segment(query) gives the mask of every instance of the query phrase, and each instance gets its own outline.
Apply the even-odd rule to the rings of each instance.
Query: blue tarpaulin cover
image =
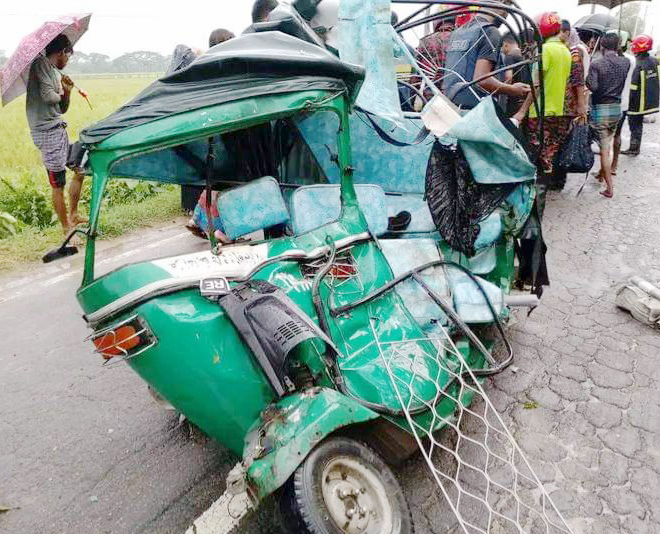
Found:
[[[478,105],[463,116],[449,131],[448,135],[457,139],[469,165],[476,182],[484,184],[492,184],[515,183],[534,180],[536,169],[529,159],[523,146],[503,124],[495,108],[495,104],[491,96],[482,100]]]
[[[342,0],[339,12],[339,50],[342,61],[365,67],[366,75],[363,87],[357,98],[357,105],[370,112],[401,124],[403,117],[400,106],[396,75],[395,44],[392,33],[391,18],[391,0]]]

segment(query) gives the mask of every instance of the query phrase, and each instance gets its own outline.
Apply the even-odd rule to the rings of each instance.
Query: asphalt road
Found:
[[[547,484],[554,488],[556,500],[578,534],[660,533],[660,520],[653,508],[660,498],[660,467],[657,445],[660,434],[660,337],[612,307],[615,289],[629,274],[640,274],[660,283],[658,263],[660,204],[660,125],[647,125],[643,156],[622,159],[615,199],[607,200],[598,195],[596,181],[591,181],[580,198],[574,197],[583,178],[572,176],[566,191],[551,195],[546,216],[552,286],[546,293],[542,306],[529,318],[521,316],[511,331],[519,370],[498,376],[487,387]],[[0,516],[0,532],[9,534],[112,533],[180,533],[224,491],[224,478],[237,459],[160,407],[148,395],[145,384],[124,365],[106,366],[92,351],[74,294],[81,280],[81,258],[48,266],[30,266],[0,280],[0,506],[12,508]],[[162,228],[146,230],[120,241],[104,244],[100,255],[104,270],[148,257],[166,256],[195,250],[205,246],[184,231],[179,220]],[[439,498],[417,458],[399,471],[420,533],[446,532],[433,509]],[[271,500],[240,531],[253,534],[281,533]],[[522,409],[532,401],[537,409]]]

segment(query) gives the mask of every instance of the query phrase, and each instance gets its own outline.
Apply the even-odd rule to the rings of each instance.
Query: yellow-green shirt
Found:
[[[560,41],[559,37],[555,36],[547,39],[542,48],[542,56],[544,80],[545,98],[545,116],[563,116],[567,84],[570,76],[572,59],[571,54],[567,46]],[[533,105],[530,111],[530,117],[536,118],[536,110]]]

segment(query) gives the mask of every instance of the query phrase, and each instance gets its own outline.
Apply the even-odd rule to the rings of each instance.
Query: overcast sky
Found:
[[[239,34],[250,22],[251,0],[194,0],[188,4],[184,2],[173,3],[149,0],[25,0],[21,2],[2,0],[0,4],[0,49],[8,54],[14,51],[22,36],[32,31],[50,17],[77,12],[93,12],[90,29],[77,46],[79,51],[104,53],[114,58],[126,52],[141,50],[149,50],[169,55],[177,44],[186,44],[194,48],[206,48],[209,32],[218,27],[224,27]],[[559,12],[563,17],[573,21],[590,11],[589,7],[576,7],[577,0],[553,0],[549,2],[538,0],[520,0],[521,7],[533,15],[548,7]],[[660,0],[654,0],[649,15],[653,21],[660,18],[658,6]],[[411,10],[403,6],[394,6],[400,16]],[[655,29],[660,31],[660,19]]]

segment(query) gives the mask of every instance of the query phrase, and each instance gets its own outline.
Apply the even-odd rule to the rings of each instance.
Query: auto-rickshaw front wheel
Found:
[[[414,530],[410,510],[397,479],[382,459],[369,447],[352,439],[341,437],[333,437],[324,441],[313,450],[291,478],[285,487],[282,503],[283,513],[292,531],[307,534],[413,534]]]

